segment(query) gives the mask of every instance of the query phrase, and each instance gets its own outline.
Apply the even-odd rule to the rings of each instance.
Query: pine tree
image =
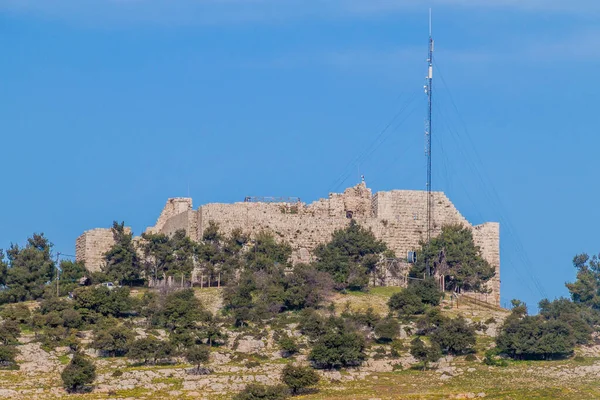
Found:
[[[79,352],[74,354],[72,359],[62,372],[61,375],[65,389],[69,392],[79,392],[83,390],[95,380],[96,374],[96,369],[93,363],[86,357]]]

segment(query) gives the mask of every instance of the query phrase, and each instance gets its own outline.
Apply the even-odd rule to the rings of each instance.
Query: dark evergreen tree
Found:
[[[352,311],[350,308],[350,304],[346,303],[341,315],[346,321],[353,324],[358,329],[366,328],[370,329],[374,329],[376,325],[381,319],[379,315],[374,311],[373,307],[369,307],[364,311]]]
[[[388,306],[391,312],[396,312],[400,318],[407,318],[413,315],[422,314],[426,308],[420,297],[413,291],[408,289],[403,290],[403,291],[393,294],[388,301]]]
[[[115,243],[111,248],[104,256],[106,264],[104,268],[104,271],[110,279],[121,284],[131,285],[143,283],[141,275],[142,267],[133,243],[133,233],[125,231],[124,222],[119,223],[113,222],[112,232]]]
[[[307,309],[302,311],[300,315],[299,326],[300,331],[310,339],[313,341],[322,336],[327,332],[328,328],[328,324],[327,320],[311,309]]]
[[[398,336],[400,330],[400,326],[397,320],[393,318],[386,318],[381,320],[375,325],[374,330],[375,334],[379,341],[386,342],[390,342]]]
[[[564,298],[560,298],[551,302],[545,299],[539,302],[539,315],[548,320],[556,320],[565,322],[572,328],[577,344],[581,345],[588,344],[591,340],[594,329],[599,323],[599,316],[597,312],[593,310]]]
[[[183,290],[178,290],[167,295],[164,303],[164,307],[160,314],[160,325],[171,331],[184,331],[198,327],[198,322],[205,321],[209,318],[209,314],[204,309],[201,302],[195,296],[193,289],[185,289]]]
[[[413,280],[409,282],[408,290],[416,294],[421,300],[421,302],[428,305],[439,306],[442,295],[435,279],[433,278],[428,278],[424,280]]]
[[[211,316],[202,324],[201,331],[202,338],[207,340],[207,343],[209,347],[216,345],[220,345],[226,342],[227,338],[227,334],[223,330],[220,325],[218,320],[214,317]]]
[[[13,320],[6,320],[1,322],[0,323],[0,345],[6,346],[10,345],[14,345],[18,343],[18,339],[20,335],[21,331],[20,327],[18,322]]]
[[[364,352],[365,346],[365,339],[359,333],[349,329],[342,323],[335,323],[335,325],[328,327],[327,332],[317,339],[309,355],[309,359],[317,368],[336,368],[360,365],[367,358]]]
[[[61,269],[59,283],[59,295],[64,296],[68,295],[68,293],[73,291],[80,286],[79,282],[87,273],[84,264],[79,262],[74,262],[70,260],[63,260],[59,263]],[[49,287],[50,290],[53,296],[55,292],[55,287]]]
[[[411,269],[410,273],[412,277],[422,278],[426,269],[425,261],[429,260],[432,270],[432,274],[443,274],[445,278],[445,285],[447,290],[486,291],[485,285],[495,274],[494,268],[483,258],[479,247],[475,245],[471,230],[461,225],[447,225],[442,227],[441,235],[433,238],[428,244],[422,243],[421,248],[417,253],[417,261]]]
[[[174,347],[169,341],[162,341],[152,336],[148,336],[148,337],[135,340],[131,343],[127,356],[130,359],[146,364],[151,361],[155,364],[161,361],[165,361],[171,358],[174,354]]]
[[[8,264],[0,260],[0,279],[3,281],[0,286],[6,286],[5,290],[0,290],[0,303],[15,302],[19,302],[29,300],[35,300],[41,298],[44,293],[46,286],[55,276],[55,269],[51,254],[52,245],[43,234],[35,234],[28,239],[25,247],[20,247],[13,244],[7,252]]]
[[[311,367],[305,366],[296,366],[288,363],[282,370],[281,378],[284,383],[289,387],[293,394],[296,394],[303,390],[317,385],[319,381],[319,375]]]
[[[284,333],[279,336],[277,343],[281,350],[282,356],[287,358],[295,354],[299,351],[299,346],[295,338]]]
[[[178,230],[170,237],[163,234],[150,234],[146,233],[142,234],[143,240],[141,246],[144,256],[144,269],[146,276],[155,279],[163,279],[163,277],[172,277],[176,278],[183,277],[186,281],[190,279],[192,271],[194,267],[197,245],[189,238],[184,230]]]
[[[293,273],[285,276],[284,281],[285,292],[284,297],[284,307],[288,310],[299,310],[307,307],[314,308],[319,307],[327,295],[333,287],[333,283],[329,274],[318,271],[313,265],[299,264],[294,267]]]
[[[289,397],[289,391],[286,386],[283,385],[269,386],[261,384],[250,384],[245,387],[245,389],[233,397],[233,400],[283,400]]]
[[[592,308],[596,310],[600,310],[600,259],[595,255],[591,258],[586,254],[581,254],[574,257],[573,264],[577,271],[577,278],[575,282],[566,284],[572,298],[573,302]]]
[[[106,330],[101,330],[95,333],[95,335],[92,347],[100,351],[103,355],[111,357],[120,357],[126,355],[129,349],[131,343],[135,337],[134,333],[129,329],[123,326],[114,326]]]
[[[169,238],[166,234],[143,233],[141,247],[144,256],[143,260],[145,275],[154,279],[162,279],[163,275],[168,275],[174,258],[171,247],[169,244]]]
[[[103,286],[97,287],[84,287],[76,289],[73,295],[75,308],[79,310],[85,318],[89,317],[93,319],[95,317],[89,313],[96,313],[105,316],[112,316],[117,317],[122,315],[131,310],[133,306],[129,288],[126,287],[113,289],[111,290]]]
[[[435,362],[439,360],[442,355],[441,350],[437,344],[432,342],[430,346],[425,345],[425,344],[421,339],[417,337],[411,341],[410,354],[418,360],[423,364],[423,369],[426,369],[429,363]]]
[[[73,393],[82,391],[95,380],[96,374],[96,369],[93,363],[86,357],[79,352],[74,354],[72,359],[62,372],[61,375],[65,389],[69,392]]]
[[[18,304],[6,305],[2,308],[0,312],[0,316],[5,319],[15,321],[20,324],[26,324],[30,323],[32,313],[27,305],[23,303]]]
[[[191,364],[196,366],[196,371],[200,371],[201,366],[205,364],[209,361],[210,353],[208,347],[199,345],[195,345],[186,349],[185,353],[185,357],[187,361]]]
[[[362,289],[367,287],[370,275],[375,269],[380,257],[388,249],[384,242],[375,238],[373,232],[362,227],[353,219],[347,228],[335,231],[330,242],[317,246],[314,253],[317,258],[316,266],[319,270],[329,273],[332,277],[338,289]]]
[[[15,358],[18,353],[17,347],[13,346],[0,345],[0,369],[4,368],[9,369],[13,368],[17,366]]]
[[[427,335],[434,331],[439,327],[446,321],[447,317],[443,316],[439,308],[430,308],[425,314],[422,318],[418,319],[416,323],[417,331],[417,335]]]
[[[517,307],[513,308],[513,312],[505,321],[496,339],[496,345],[499,351],[513,358],[522,359],[545,359],[562,358],[572,354],[577,340],[573,330],[566,321],[558,319],[547,319],[542,315],[530,316],[526,315],[526,309],[521,302],[513,302]]]
[[[442,323],[431,333],[431,341],[437,345],[444,353],[455,355],[465,354],[473,351],[476,341],[476,337],[475,328],[467,323],[467,322],[462,316],[454,319],[444,318]]]
[[[237,285],[232,285],[227,287],[224,292],[224,307],[227,312],[231,313],[235,321],[235,326],[244,326],[251,318],[251,314],[254,308],[252,294],[256,287],[252,273],[242,273]]]
[[[269,271],[274,268],[287,267],[291,256],[292,250],[291,246],[285,242],[278,242],[270,232],[263,231],[258,233],[254,239],[252,246],[248,250],[245,255],[246,261],[246,268],[252,271]]]
[[[6,261],[4,252],[1,248],[0,251],[0,289],[6,289],[7,279],[8,268],[8,264]]]

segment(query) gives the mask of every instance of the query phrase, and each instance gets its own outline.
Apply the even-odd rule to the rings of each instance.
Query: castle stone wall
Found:
[[[84,233],[76,239],[76,262],[83,262],[88,270],[92,272],[99,272],[104,264],[104,255],[115,243],[112,231],[111,229],[98,228],[84,232]]]
[[[496,274],[487,284],[492,293],[488,294],[469,294],[472,296],[484,301],[500,305],[500,227],[499,223],[489,222],[473,227],[473,237],[475,244],[481,248],[482,255],[491,265],[495,267]]]
[[[334,230],[345,227],[351,220],[341,216],[328,216],[329,210],[325,210],[311,214],[304,205],[298,205],[299,211],[287,214],[289,205],[260,203],[236,203],[234,204],[209,204],[201,207],[198,211],[198,237],[200,237],[210,221],[216,222],[224,233],[229,234],[233,229],[242,228],[246,233],[255,234],[264,230],[272,231],[276,237],[287,241],[293,247],[293,262],[310,262],[310,253],[318,244],[329,240]]]
[[[376,237],[384,241],[400,260],[405,258],[408,251],[418,250],[420,242],[426,240],[427,228],[427,193],[423,191],[397,190],[372,194],[364,182],[341,193],[332,193],[325,199],[318,200],[308,205],[304,203],[274,203],[244,202],[229,204],[216,203],[203,205],[196,212],[192,208],[192,200],[188,198],[169,199],[155,226],[148,228],[147,232],[171,234],[183,228],[192,240],[198,240],[211,221],[218,223],[222,232],[229,235],[236,227],[252,235],[264,230],[272,231],[275,237],[289,242],[293,249],[292,262],[308,262],[312,260],[312,252],[318,244],[329,241],[334,231],[346,227],[352,219],[372,230]],[[496,277],[489,284],[493,294],[485,296],[484,300],[498,304],[500,287],[499,272],[499,223],[487,223],[473,227],[460,213],[443,192],[434,192],[432,215],[433,235],[439,234],[443,225],[459,224],[472,229],[475,242],[481,248],[483,257],[497,269]],[[87,245],[80,247],[90,262],[96,262],[98,250]]]

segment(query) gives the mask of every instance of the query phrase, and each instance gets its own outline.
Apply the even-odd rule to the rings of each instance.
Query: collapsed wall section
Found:
[[[166,233],[162,230],[171,231],[177,230],[177,223],[181,223],[182,225],[181,229],[185,229],[187,223],[185,218],[176,220],[178,222],[171,221],[169,224],[169,220],[181,214],[189,211],[193,211],[192,198],[170,198],[163,209],[155,225],[155,226],[147,228],[146,233]]]
[[[166,235],[171,236],[179,230],[184,230],[187,236],[194,241],[198,241],[197,232],[197,226],[196,228],[197,220],[197,212],[192,210],[188,210],[172,217],[167,220],[162,227],[157,233],[161,233]]]

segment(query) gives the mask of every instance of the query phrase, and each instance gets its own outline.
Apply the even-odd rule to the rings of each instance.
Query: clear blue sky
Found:
[[[434,190],[444,190],[470,222],[498,221],[502,222],[502,303],[517,297],[534,306],[544,294],[551,298],[567,294],[564,283],[575,278],[571,260],[577,252],[600,252],[597,229],[599,222],[596,152],[600,142],[596,124],[600,85],[597,76],[600,59],[600,2],[593,0],[434,0],[427,2],[400,0],[112,0],[0,0],[0,113],[2,189],[0,200],[0,247],[23,242],[32,232],[44,232],[62,253],[73,253],[75,239],[83,230],[109,226],[113,220],[124,220],[138,234],[154,223],[167,198],[191,194],[195,203],[241,201],[246,195],[297,196],[308,202],[358,182],[360,171],[374,190],[425,188],[424,125],[426,98],[422,91],[426,70],[427,8],[433,5],[436,54],[434,129]],[[399,110],[400,115],[376,142],[377,136]],[[339,176],[349,176],[340,186]]]

